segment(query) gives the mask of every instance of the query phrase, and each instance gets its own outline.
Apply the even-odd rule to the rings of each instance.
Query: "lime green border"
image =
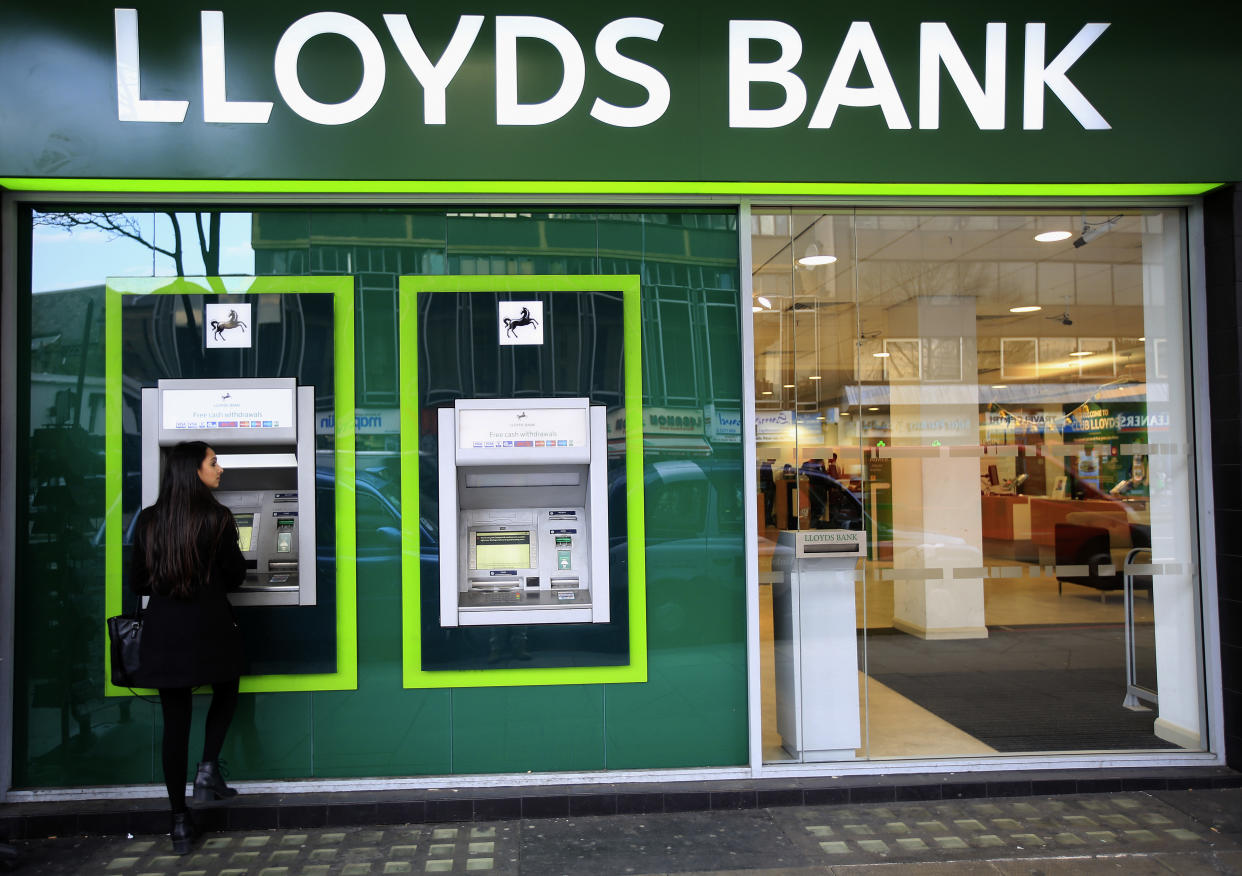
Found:
[[[0,178],[0,186],[17,191],[128,193],[185,193],[442,194],[596,195],[781,197],[802,196],[831,197],[1163,197],[1200,195],[1224,184],[1219,182],[1147,183],[905,183],[649,181],[397,180],[249,180],[82,178],[11,178]]]
[[[640,682],[647,681],[645,543],[643,468],[640,281],[637,275],[543,275],[539,276],[404,276],[400,278],[400,301],[401,447],[402,539],[403,687],[411,688],[478,687]],[[420,494],[418,455],[419,443],[417,297],[421,292],[505,292],[532,293],[559,291],[619,291],[623,296],[624,384],[626,419],[625,456],[627,503],[629,646],[629,666],[423,671],[421,667],[420,542],[417,507]]]
[[[242,678],[242,692],[349,690],[358,688],[355,510],[354,323],[354,279],[347,276],[266,276],[262,277],[109,278],[106,283],[106,543],[105,617],[120,613],[123,604],[121,501],[122,479],[122,296],[134,294],[195,294],[325,293],[334,295],[335,492],[337,609],[337,669],[334,673],[250,676]],[[109,648],[105,646],[105,696],[129,696],[129,690],[111,685]]]

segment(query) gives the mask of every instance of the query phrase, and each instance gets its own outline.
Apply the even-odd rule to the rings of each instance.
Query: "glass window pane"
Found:
[[[761,595],[770,624],[764,626],[765,758],[802,760],[969,755],[1016,752],[1201,748],[1204,729],[1195,623],[1199,591],[1193,574],[1194,525],[1184,322],[1186,287],[1180,211],[1132,209],[1124,212],[861,211],[842,221],[855,235],[858,261],[835,296],[850,305],[835,311],[823,295],[804,296],[796,265],[818,223],[786,210],[753,216],[754,289],[768,299],[783,293],[791,316],[779,318],[756,300],[754,310],[761,509]],[[833,711],[817,711],[813,696],[791,684],[805,655],[834,648],[832,620],[800,608],[783,605],[781,593],[817,579],[813,564],[778,568],[782,529],[848,528],[825,501],[819,465],[836,439],[834,465],[857,458],[860,478],[840,485],[858,499],[870,546],[853,573],[865,695],[859,710],[866,731],[856,749],[817,747],[817,734],[841,733],[839,712],[855,710],[851,696],[838,692]],[[836,348],[840,337],[854,338],[855,359],[841,358],[848,379],[819,383],[815,406],[807,406],[799,365]],[[799,460],[795,508],[781,519],[779,457],[785,448]],[[1060,243],[1037,243],[1035,234],[1060,228],[1074,233]],[[821,432],[803,417],[822,408]],[[800,330],[811,313],[819,325],[811,335]]]

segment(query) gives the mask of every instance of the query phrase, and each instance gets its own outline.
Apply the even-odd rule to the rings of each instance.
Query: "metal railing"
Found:
[[[1149,702],[1153,707],[1159,703],[1157,691],[1141,686],[1137,679],[1134,607],[1134,582],[1137,575],[1133,561],[1139,554],[1146,553],[1151,557],[1151,548],[1137,547],[1131,549],[1126,555],[1123,566],[1125,650],[1126,664],[1126,689],[1123,705],[1126,709],[1137,710],[1148,710],[1140,701]],[[1149,569],[1149,596],[1154,603],[1154,575],[1150,573],[1155,569]]]

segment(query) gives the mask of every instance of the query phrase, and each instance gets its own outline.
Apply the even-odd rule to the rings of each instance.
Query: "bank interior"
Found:
[[[757,209],[752,219],[755,395],[757,402],[757,500],[764,760],[771,762],[865,758],[974,757],[1001,753],[1197,749],[1195,702],[1178,718],[1175,687],[1195,685],[1169,652],[1193,648],[1192,628],[1156,627],[1152,593],[1168,607],[1191,599],[1161,575],[1189,564],[1190,489],[1179,359],[1183,358],[1181,287],[1183,268],[1176,211],[1076,213],[827,212]],[[844,574],[854,585],[818,617],[807,611],[808,589],[828,585],[803,575],[802,615],[788,607],[789,561],[781,562],[782,531],[823,529],[864,531],[867,548]],[[791,728],[793,697],[802,722],[839,723],[843,704],[810,705],[819,686],[850,692],[857,672],[858,728],[816,755],[812,727]],[[848,613],[852,596],[854,628],[832,632],[832,614]]]

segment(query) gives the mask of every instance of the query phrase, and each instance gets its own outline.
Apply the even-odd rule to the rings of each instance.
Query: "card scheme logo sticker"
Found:
[[[248,348],[252,347],[251,318],[251,305],[246,303],[208,304],[204,305],[205,341],[206,348]]]
[[[542,345],[544,341],[543,318],[543,303],[538,301],[499,301],[498,306],[498,321],[499,341],[500,345]]]

